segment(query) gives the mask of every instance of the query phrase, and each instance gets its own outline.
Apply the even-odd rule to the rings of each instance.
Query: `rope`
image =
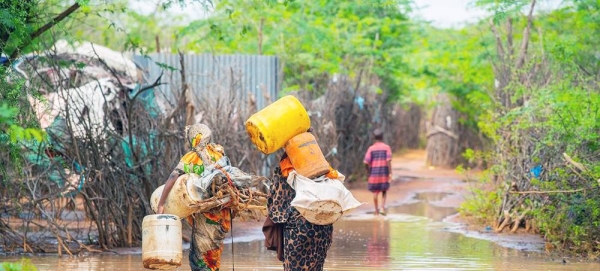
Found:
[[[234,194],[230,195],[232,197],[230,202],[226,205],[230,206],[234,204],[238,206],[239,202],[235,202],[239,200],[240,194],[239,190],[235,186],[233,183],[229,174],[225,169],[218,164],[216,166],[217,169],[221,170],[226,177],[228,181],[228,184],[232,191],[235,192],[236,198],[233,198]]]
[[[235,270],[235,265],[234,248],[234,243],[233,226],[233,212],[230,208],[230,217],[231,235],[231,242],[232,260],[232,270]]]
[[[235,270],[235,263],[234,244],[234,240],[233,215],[233,211],[230,207],[229,213],[230,211],[230,223],[231,241],[232,261],[232,270]],[[226,177],[229,185],[231,189],[238,194],[239,194],[238,190],[234,185],[229,175],[221,166],[217,164],[216,167],[222,171]],[[233,202],[232,200],[228,205],[232,204]],[[238,196],[239,199],[239,195]]]

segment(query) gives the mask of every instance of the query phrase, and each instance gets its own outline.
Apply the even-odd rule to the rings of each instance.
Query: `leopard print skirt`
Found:
[[[273,176],[269,198],[267,204],[270,218],[276,223],[284,223],[284,270],[318,270],[323,270],[325,259],[332,242],[333,225],[317,225],[309,222],[294,208],[290,204],[295,195],[295,190],[285,181],[288,179],[282,176],[278,168]]]

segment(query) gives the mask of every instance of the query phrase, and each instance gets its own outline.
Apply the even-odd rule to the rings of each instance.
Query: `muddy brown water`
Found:
[[[456,209],[469,193],[469,183],[461,181],[466,178],[450,169],[431,168],[425,165],[425,150],[412,150],[393,157],[392,163],[395,179],[389,192],[388,201],[389,208],[386,216],[373,216],[372,196],[361,183],[351,191],[359,201],[368,203],[334,224],[334,239],[325,264],[325,270],[600,270],[600,263],[583,263],[573,259],[558,257],[545,253],[543,240],[538,236],[532,235],[494,234],[483,228],[476,231],[468,230],[464,225],[456,223]],[[264,248],[264,238],[261,231],[262,222],[238,223],[233,222],[233,246],[231,237],[227,238],[222,260],[222,270],[283,270],[282,265],[276,258],[275,253]],[[123,270],[140,271],[145,270],[142,263],[141,248],[120,248],[110,253],[64,257],[45,255],[25,256],[35,264],[38,270],[82,270],[93,271]],[[190,270],[187,260],[189,244],[185,244],[183,265],[175,270]],[[0,256],[0,261],[19,261],[23,256]]]
[[[543,243],[537,236],[511,235],[497,236],[483,231],[468,231],[458,224],[449,222],[447,218],[455,214],[457,209],[439,204],[452,193],[433,192],[415,194],[402,204],[388,209],[386,216],[375,216],[368,208],[363,208],[345,217],[334,225],[334,240],[326,261],[325,270],[600,270],[600,263],[583,263],[570,259],[551,256],[543,251]],[[39,271],[50,270],[86,270],[90,271],[127,270],[138,271],[145,270],[142,264],[141,248],[115,250],[111,253],[96,255],[83,255],[75,257],[59,257],[55,255],[46,255],[8,256],[0,257],[0,261],[17,261],[22,258],[29,258]],[[237,227],[234,223],[233,234],[233,246],[231,237],[227,239],[222,259],[222,270],[283,270],[281,263],[277,261],[275,253],[264,248],[260,222],[251,227]],[[186,249],[183,265],[175,270],[189,270]]]

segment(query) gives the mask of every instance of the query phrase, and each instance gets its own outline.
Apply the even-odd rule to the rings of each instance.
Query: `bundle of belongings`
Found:
[[[201,175],[191,174],[189,178],[193,183],[193,188],[199,200],[192,206],[197,206],[197,211],[202,212],[218,207],[227,206],[237,213],[242,220],[253,219],[257,220],[266,215],[266,206],[268,187],[266,178],[259,176],[251,175],[237,168],[232,166],[227,156],[224,156],[214,164],[205,167],[204,171]]]
[[[282,176],[287,177],[287,183],[295,190],[296,194],[290,205],[297,209],[302,216],[308,221],[314,224],[321,225],[328,225],[332,224],[362,204],[356,200],[348,189],[344,186],[345,176],[331,167],[324,157],[318,145],[315,137],[311,133],[307,132],[295,136],[284,145],[285,155],[280,163]]]
[[[211,136],[210,129],[204,125],[192,125],[190,129],[202,129],[202,131],[189,131],[185,133],[199,134],[203,135],[197,144],[193,144],[194,149],[183,156],[176,169],[186,172],[177,179],[164,203],[164,213],[172,214],[185,218],[195,213],[203,213],[215,209],[229,208],[243,220],[250,219],[259,219],[266,215],[266,204],[268,187],[266,178],[249,174],[231,165],[229,158],[224,155],[224,150],[221,145],[210,142]],[[154,191],[151,197],[151,205],[153,210],[157,212],[158,203],[164,189],[164,184]]]

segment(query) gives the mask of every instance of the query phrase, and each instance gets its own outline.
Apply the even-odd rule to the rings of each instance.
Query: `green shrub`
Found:
[[[31,263],[29,259],[23,259],[19,262],[4,262],[0,263],[0,271],[37,271],[37,268]]]
[[[465,200],[458,209],[460,215],[478,224],[491,224],[496,217],[498,210],[498,206],[500,206],[502,199],[502,189],[490,189],[490,182],[489,177],[483,177],[471,186],[471,196],[465,199]],[[489,176],[489,171],[483,174]]]

